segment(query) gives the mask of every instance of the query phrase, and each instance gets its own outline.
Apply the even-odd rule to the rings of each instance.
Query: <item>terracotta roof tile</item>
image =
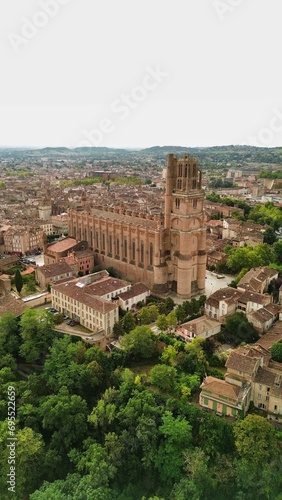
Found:
[[[72,269],[63,259],[62,261],[55,263],[54,263],[47,265],[42,266],[38,268],[37,272],[42,274],[46,277],[44,278],[49,278],[61,275],[61,274],[72,273]]]
[[[234,400],[237,401],[242,387],[228,383],[223,380],[218,379],[214,377],[208,376],[204,380],[201,386],[202,390],[206,389],[219,397],[219,399],[221,395]]]
[[[61,252],[72,249],[71,248],[77,244],[77,241],[73,238],[65,238],[64,240],[57,242],[53,244],[48,247],[47,252],[48,254],[48,250],[52,251],[53,252]]]
[[[0,302],[0,316],[8,312],[10,312],[16,315],[16,316],[20,316],[26,308],[26,306],[23,301],[19,298],[15,298],[15,296],[11,293],[1,297]]]
[[[232,351],[227,361],[225,366],[230,369],[243,372],[243,373],[252,374],[255,366],[256,364],[256,359],[239,352],[239,350],[234,350],[236,351]]]
[[[118,296],[123,300],[127,300],[131,298],[133,298],[139,295],[150,291],[150,290],[145,284],[141,283],[137,283],[132,285],[130,290],[122,293]]]

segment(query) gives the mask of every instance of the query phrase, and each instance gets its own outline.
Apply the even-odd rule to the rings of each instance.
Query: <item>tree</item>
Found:
[[[152,305],[147,309],[149,309],[150,317],[151,322],[157,321],[156,320],[159,314],[159,311],[156,305]]]
[[[15,275],[15,285],[18,292],[20,294],[23,287],[23,279],[21,273],[19,269],[17,269]]]
[[[264,235],[263,242],[268,244],[271,245],[278,241],[276,240],[278,239],[274,230],[272,227],[269,227],[265,230]]]
[[[38,361],[41,357],[45,355],[54,338],[54,319],[52,314],[44,311],[43,315],[42,313],[33,309],[26,309],[22,315],[20,321],[21,335],[23,342],[20,348],[20,354],[29,362]]]
[[[115,401],[117,397],[117,391],[112,388],[108,388],[105,392],[102,398],[98,401],[97,405],[93,409],[91,414],[88,418],[88,421],[96,428],[100,428],[105,431],[109,429],[111,425],[114,421],[116,417],[116,413],[117,407]]]
[[[191,425],[184,419],[179,418],[181,417],[174,418],[172,413],[170,411],[166,411],[162,418],[162,424],[159,428],[159,432],[161,437],[161,443],[155,457],[155,464],[161,476],[168,482],[179,480],[181,477],[181,471],[185,464],[184,451],[190,447],[192,439]]]
[[[10,354],[14,356],[18,356],[18,351],[20,343],[19,329],[19,325],[18,318],[12,313],[9,312],[4,314],[0,319],[0,355],[5,356],[6,354]]]
[[[23,280],[24,285],[25,283],[26,289],[29,293],[33,293],[36,292],[37,289],[36,286],[34,274],[30,274],[30,275],[25,276],[24,275]]]
[[[141,323],[141,325],[146,325],[150,323],[151,318],[149,310],[147,307],[142,307],[142,309],[138,312],[137,316]]]
[[[281,265],[282,263],[282,241],[277,241],[279,242],[274,243],[273,248],[274,260],[276,264]]]
[[[189,375],[181,374],[179,382],[180,392],[182,395],[185,391],[185,388],[189,388],[189,390],[187,393],[189,392],[189,395],[192,394],[198,390],[199,390],[201,384],[201,380],[198,374]]]
[[[158,430],[157,426],[156,419],[150,416],[142,414],[138,420],[138,424],[136,428],[136,436],[143,453],[142,462],[145,468],[150,470],[153,469],[153,465],[158,443]]]
[[[165,310],[166,314],[169,314],[172,310],[173,312],[174,306],[175,308],[175,303],[171,297],[167,297],[165,300],[166,312]]]
[[[246,460],[250,464],[261,469],[265,464],[279,456],[280,451],[279,448],[275,428],[265,418],[255,415],[248,415],[245,419],[236,423],[234,427],[235,444],[239,457]]]
[[[7,476],[11,471],[10,467],[16,467],[16,484],[15,488],[16,498],[28,498],[30,493],[39,487],[42,477],[42,462],[44,458],[44,443],[41,435],[26,427],[22,429],[17,429],[16,436],[17,439],[15,447],[13,449],[13,441],[7,439],[9,436],[6,421],[0,423],[0,432],[1,436],[0,443],[0,464],[1,468],[0,489],[0,493],[1,499],[6,500],[12,496],[11,491],[8,491]],[[13,457],[13,450],[15,453],[15,464],[8,462],[10,456]]]
[[[123,322],[121,321],[119,321],[115,323],[113,327],[113,333],[115,337],[116,338],[117,338],[122,335],[123,335],[124,332],[123,327]]]
[[[106,487],[109,485],[109,481],[115,476],[117,469],[112,463],[105,448],[97,443],[93,443],[89,437],[84,443],[85,451],[83,452],[76,450],[72,450],[70,454],[70,459],[74,462],[79,473],[90,476],[92,488]]]
[[[173,489],[171,498],[172,500],[201,499],[216,498],[216,486],[214,478],[213,479],[211,469],[209,466],[209,458],[200,448],[196,448],[193,450],[184,452],[185,462],[185,473],[179,483],[175,484]]]
[[[168,323],[167,319],[165,315],[159,315],[159,316],[156,321],[156,326],[162,331],[166,331],[168,328]]]
[[[175,312],[176,312],[176,315],[178,323],[182,324],[187,319],[187,315],[183,306],[184,305],[178,305]]]
[[[240,272],[244,268],[249,269],[261,266],[269,265],[270,262],[272,262],[273,256],[271,248],[265,243],[260,244],[253,248],[252,247],[234,248],[230,251],[227,261],[227,266],[232,272],[236,273]]]
[[[178,352],[177,347],[176,349],[175,345],[168,345],[164,350],[162,354],[161,358],[164,363],[172,365],[176,363],[175,362]]]
[[[63,453],[70,450],[73,446],[80,445],[82,441],[86,436],[87,430],[87,418],[88,410],[86,401],[77,395],[70,395],[66,387],[62,387],[58,394],[46,396],[41,403],[39,410],[42,418],[42,425],[43,429],[50,431],[52,436],[51,441],[52,447]]]
[[[168,314],[166,318],[167,320],[168,326],[173,327],[177,324],[177,316],[175,311],[174,310],[172,311]]]
[[[134,329],[136,325],[134,316],[131,312],[127,312],[124,317],[122,321],[123,329],[125,333],[128,333]]]
[[[54,315],[54,323],[55,325],[59,325],[63,323],[64,319],[64,315],[60,312],[59,312],[55,314]]]
[[[124,335],[124,336],[121,340],[121,344],[125,351],[131,353],[133,356],[143,358],[148,358],[152,357],[155,352],[156,336],[152,332],[150,328],[146,326],[138,326],[128,334]]]
[[[158,308],[159,314],[164,314],[164,316],[167,312],[167,310],[166,303],[164,301],[160,301],[162,302],[159,302],[157,306]]]
[[[100,487],[96,488],[92,486],[92,479],[90,475],[86,475],[82,477],[77,473],[73,474],[68,474],[65,480],[57,480],[51,483],[45,481],[39,490],[37,490],[30,496],[30,500],[58,500],[62,499],[69,500],[75,499],[92,500],[113,500],[117,498],[109,487]]]
[[[176,369],[174,367],[161,364],[160,364],[153,367],[150,372],[150,380],[151,384],[156,386],[160,388],[160,389],[167,390],[169,391],[173,389],[177,373]]]
[[[105,371],[102,365],[105,364],[105,356],[100,349],[93,347],[87,349],[83,341],[73,342],[69,336],[66,336],[61,339],[56,339],[50,350],[50,355],[47,359],[44,366],[43,375],[49,388],[56,392],[63,386],[67,387],[69,392],[78,394],[82,397],[91,401],[97,389],[103,386],[106,382]]]
[[[258,334],[243,312],[237,312],[225,321],[226,322],[223,333],[226,339],[227,340],[234,343],[236,346],[243,342],[249,343],[250,342],[255,342],[258,338]]]
[[[282,343],[276,343],[270,348],[270,352],[273,359],[275,361],[282,363]]]

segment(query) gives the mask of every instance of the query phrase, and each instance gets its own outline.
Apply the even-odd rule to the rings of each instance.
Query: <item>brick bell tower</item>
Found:
[[[183,158],[176,158],[173,154],[169,154],[168,158],[165,203],[165,227],[169,232],[170,255],[172,268],[171,278],[172,282],[172,290],[176,292],[179,297],[188,298],[199,293],[204,293],[205,287],[206,259],[206,228],[204,222],[203,204],[204,196],[201,186],[202,174],[198,167],[198,159],[193,158],[186,153]]]

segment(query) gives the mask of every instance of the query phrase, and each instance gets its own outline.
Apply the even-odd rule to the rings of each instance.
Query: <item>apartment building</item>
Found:
[[[251,401],[256,408],[264,411],[268,419],[281,423],[282,421],[282,364],[272,361],[270,352],[257,342],[255,345],[242,347],[232,351],[226,363],[227,370],[224,381],[211,377],[206,377],[201,386],[202,390],[200,394],[199,401],[200,405],[221,415],[243,416],[247,413]]]
[[[47,288],[49,284],[56,283],[56,282],[65,278],[74,277],[77,275],[77,272],[67,263],[62,259],[62,261],[44,266],[37,267],[35,270],[35,275],[37,283],[43,288]]]
[[[82,325],[94,332],[104,330],[106,335],[112,335],[114,324],[119,320],[118,301],[112,299],[117,299],[119,294],[130,290],[131,286],[128,282],[110,277],[106,270],[101,272],[74,279],[69,279],[63,283],[52,286],[51,292],[52,302],[52,306],[64,314],[77,321]]]
[[[42,249],[43,247],[43,241],[44,233],[42,227],[29,227],[18,226],[9,228],[3,235],[4,241],[4,249],[6,253],[28,254],[32,253],[39,248]]]
[[[254,268],[244,276],[236,289],[229,287],[223,288],[213,293],[205,302],[205,315],[221,322],[225,323],[226,319],[231,316],[236,312],[243,312],[259,333],[262,334],[266,332],[278,318],[281,309],[281,305],[273,304],[271,295],[266,293],[261,293],[258,291],[263,291],[267,289],[271,280],[276,278],[277,272],[267,268],[260,268],[257,273]]]
[[[237,303],[238,297],[243,293],[236,289],[229,287],[225,287],[215,292],[206,300],[205,305],[205,314],[209,317],[217,320],[224,321],[225,318],[235,313],[237,308]]]
[[[60,215],[55,215],[51,217],[51,221],[53,226],[54,232],[56,234],[63,234],[68,233],[68,214],[66,213],[64,213]]]
[[[147,297],[150,296],[150,289],[143,283],[137,283],[132,285],[130,289],[124,292],[119,295],[119,304],[122,309],[126,311],[131,310],[135,308],[138,302],[142,302],[142,303],[146,304]]]
[[[253,398],[254,406],[267,412],[269,419],[282,422],[282,365],[273,361],[270,361],[267,367],[259,367],[259,368],[254,379],[253,390]]]
[[[265,266],[263,267],[253,268],[245,274],[236,287],[240,290],[260,293],[262,294],[266,292],[270,283],[278,278],[278,271],[275,270]]]

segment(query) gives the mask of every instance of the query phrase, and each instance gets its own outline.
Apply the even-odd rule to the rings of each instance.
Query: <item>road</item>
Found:
[[[218,290],[227,287],[232,280],[233,280],[235,276],[229,275],[224,275],[224,278],[220,279],[216,278],[216,273],[212,273],[211,271],[206,270],[205,289],[205,290],[204,294],[208,297],[213,293]],[[183,299],[175,296],[175,294],[171,294],[171,298],[174,300],[175,304],[179,305],[183,303],[183,301],[187,300],[189,299]],[[199,299],[200,294],[194,297]]]
[[[220,279],[217,278],[215,274],[210,271],[206,270],[206,282],[205,295],[208,297],[213,293],[219,289],[227,287],[230,282],[234,279],[234,276],[230,275],[224,275],[224,278]]]
[[[44,257],[43,253],[39,255],[30,255],[25,258],[29,259],[34,260],[38,266],[43,266],[44,264]]]

